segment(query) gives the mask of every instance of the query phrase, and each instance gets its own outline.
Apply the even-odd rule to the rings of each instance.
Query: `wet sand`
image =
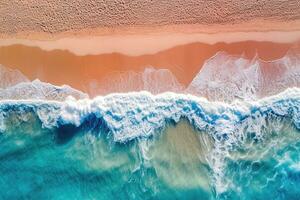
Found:
[[[252,58],[257,54],[261,59],[268,60],[278,59],[286,54],[286,52],[295,44],[289,43],[258,42],[254,41],[245,41],[243,42],[225,43],[207,44],[198,42],[184,45],[175,46],[169,49],[152,54],[135,56],[131,56],[119,53],[108,53],[96,55],[88,55],[80,56],[65,50],[59,50],[45,51],[40,48],[21,45],[4,46],[0,47],[0,64],[14,69],[18,69],[31,80],[38,78],[42,81],[49,82],[56,85],[67,84],[82,91],[89,92],[89,86],[91,81],[97,81],[101,83],[102,80],[109,81],[109,77],[113,75],[116,77],[120,73],[131,71],[136,72],[142,72],[147,67],[151,66],[157,69],[169,69],[182,85],[187,86],[199,71],[206,60],[211,57],[217,52],[221,51],[225,51],[231,54],[243,54],[247,57]],[[105,93],[113,92],[110,88],[106,88]],[[117,78],[112,79],[117,82]]]

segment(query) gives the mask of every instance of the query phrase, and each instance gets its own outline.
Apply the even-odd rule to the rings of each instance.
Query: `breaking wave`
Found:
[[[232,105],[219,102],[210,102],[205,99],[189,95],[170,93],[155,95],[145,92],[122,94],[114,94],[93,99],[77,100],[70,98],[63,102],[39,100],[14,100],[0,101],[0,130],[2,134],[1,144],[10,146],[10,148],[29,148],[24,144],[37,138],[49,137],[49,131],[57,143],[50,148],[63,144],[64,148],[77,148],[73,142],[83,140],[88,143],[79,151],[85,151],[93,146],[94,142],[100,140],[112,148],[116,145],[127,153],[134,151],[138,156],[131,159],[139,163],[139,168],[133,171],[130,159],[121,165],[127,170],[131,169],[131,173],[144,173],[145,181],[151,178],[154,182],[149,186],[145,183],[134,183],[137,190],[151,190],[154,196],[163,194],[164,190],[160,191],[161,188],[151,188],[163,183],[170,188],[177,186],[183,190],[188,188],[212,198],[240,197],[251,191],[254,195],[259,192],[255,189],[251,190],[240,185],[240,173],[245,170],[245,176],[248,176],[247,184],[256,184],[262,194],[266,195],[268,190],[275,186],[268,183],[269,179],[283,178],[278,176],[277,166],[284,170],[297,171],[298,158],[286,157],[298,151],[300,120],[300,91],[297,87],[274,96],[251,102],[235,101]],[[194,153],[192,152],[192,173],[199,173],[197,177],[202,176],[201,181],[192,179],[184,185],[182,181],[171,181],[166,177],[162,177],[143,171],[147,169],[158,170],[174,170],[172,166],[165,168],[159,155],[163,153],[153,149],[157,145],[161,148],[158,137],[164,137],[160,133],[165,132],[171,126],[178,126],[186,121],[187,125],[176,135],[184,140],[185,136],[194,137],[190,144],[196,148],[189,151],[201,152],[194,158]],[[256,173],[263,173],[266,169],[259,168],[271,166],[275,169],[262,177],[266,178],[257,183],[254,170],[263,170]],[[106,170],[108,176],[114,176],[114,168],[102,168],[103,166],[92,170]],[[94,162],[107,162],[107,152],[98,152],[101,160]],[[185,173],[186,167],[175,169],[177,173]],[[137,145],[135,150],[127,150],[128,146],[132,147],[132,142]],[[182,151],[177,149],[179,154],[184,153],[188,156],[187,147]],[[56,151],[52,150],[51,156],[58,156]],[[37,145],[42,145],[45,141],[38,140]],[[123,183],[131,184],[129,179],[125,179]],[[231,171],[235,168],[239,168],[240,172]],[[176,162],[167,158],[166,162]],[[7,154],[7,148],[1,158]],[[83,159],[69,155],[74,159]],[[129,159],[120,155],[120,159]],[[178,174],[178,178],[187,178]],[[16,140],[9,140],[12,136]],[[62,152],[65,156],[69,152]],[[299,184],[297,181],[290,184]],[[180,164],[180,159],[175,163]],[[18,163],[22,166],[25,163]],[[198,172],[194,167],[199,168]],[[283,189],[288,189],[283,185]],[[112,195],[110,191],[105,191]]]
[[[243,57],[230,56],[224,53],[220,53],[208,61],[186,90],[182,87],[169,71],[149,68],[140,74],[124,74],[123,77],[134,77],[130,85],[139,80],[144,84],[137,90],[152,89],[152,93],[144,91],[125,93],[118,93],[90,98],[84,93],[67,86],[56,86],[36,80],[30,81],[18,71],[1,68],[0,77],[6,77],[0,85],[0,167],[0,181],[1,189],[6,192],[0,193],[0,199],[117,199],[279,199],[295,199],[299,198],[300,176],[300,115],[299,60],[297,56],[288,55],[280,60],[267,62],[258,59],[248,60]],[[162,80],[169,87],[162,88],[156,83]],[[168,92],[160,93],[166,90],[170,90],[181,93]]]
[[[96,97],[100,94],[120,93],[139,91],[147,91],[153,94],[159,94],[165,92],[174,92],[178,93],[191,94],[195,96],[204,97],[211,101],[223,101],[229,103],[237,99],[246,100],[255,100],[282,92],[287,88],[300,87],[300,57],[299,50],[296,48],[290,50],[285,56],[277,60],[269,61],[262,60],[257,56],[252,59],[249,59],[242,55],[230,55],[224,52],[219,52],[214,56],[206,61],[198,73],[187,87],[179,83],[177,79],[169,69],[156,69],[152,67],[146,67],[144,71],[140,72],[135,72],[131,71],[112,74],[100,81],[96,80],[91,80],[87,85],[85,90],[88,94],[65,85],[61,86],[56,86],[36,80],[31,82],[19,71],[0,66],[0,99],[43,99],[63,101],[69,96],[80,99],[91,97]]]

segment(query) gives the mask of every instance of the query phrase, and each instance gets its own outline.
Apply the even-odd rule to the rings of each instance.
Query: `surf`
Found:
[[[126,182],[128,193],[124,194],[124,198],[129,197],[132,192],[136,195],[145,195],[142,191],[150,192],[153,197],[161,197],[176,189],[179,195],[201,194],[209,198],[237,198],[250,191],[238,185],[242,171],[249,179],[247,184],[258,183],[259,190],[251,190],[248,198],[260,191],[265,195],[272,185],[268,183],[269,179],[275,178],[280,171],[276,171],[277,167],[286,170],[293,175],[297,173],[297,166],[298,160],[292,156],[298,149],[300,122],[300,88],[290,88],[282,93],[255,101],[237,101],[230,103],[208,101],[207,99],[185,94],[167,93],[156,95],[146,92],[123,93],[78,100],[70,97],[64,101],[38,100],[4,100],[0,102],[0,119],[1,145],[3,149],[1,156],[6,164],[1,174],[5,174],[10,161],[22,168],[32,164],[36,165],[32,157],[37,156],[37,160],[50,156],[46,161],[39,160],[49,171],[58,158],[63,164],[58,165],[73,169],[72,173],[86,173],[91,170],[96,173],[104,172],[101,177],[115,180],[118,188]],[[261,166],[274,168],[271,173],[261,174],[264,180],[258,180],[251,170]],[[26,149],[24,153],[32,156],[24,156],[22,161],[18,156],[13,158],[14,152],[21,152]],[[107,189],[105,194],[113,195],[114,191],[104,187],[100,191]],[[68,181],[69,172],[65,173],[64,181]],[[130,188],[131,184],[136,185],[131,189],[138,190],[133,192]],[[24,181],[25,185],[33,183],[30,181]],[[86,183],[87,190],[93,189]],[[234,169],[240,169],[237,175]],[[80,193],[79,189],[74,186],[76,191]],[[116,177],[123,179],[117,181]]]

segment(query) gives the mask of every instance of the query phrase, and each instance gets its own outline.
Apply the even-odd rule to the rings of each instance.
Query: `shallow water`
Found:
[[[241,102],[230,104],[211,102],[191,96],[168,93],[156,96],[146,93],[118,94],[91,100],[69,100],[64,102],[46,101],[1,101],[0,106],[0,148],[0,183],[2,190],[0,199],[298,199],[300,195],[298,188],[300,187],[300,141],[299,128],[300,90],[295,88],[275,96],[250,103]]]
[[[25,130],[2,135],[0,142],[2,149],[0,154],[1,164],[1,186],[3,190],[1,194],[1,199],[140,199],[264,199],[268,198],[277,199],[295,199],[299,197],[300,175],[299,158],[300,138],[299,131],[286,129],[279,133],[272,133],[263,141],[249,141],[245,148],[229,152],[224,159],[222,177],[217,177],[222,174],[215,173],[213,168],[217,161],[212,161],[213,151],[213,139],[205,133],[197,132],[187,122],[182,122],[175,126],[171,126],[162,133],[152,138],[146,139],[136,139],[127,143],[116,143],[104,132],[82,130],[77,132],[74,136],[67,138],[59,135],[62,130],[48,131]],[[220,178],[222,188],[216,184]]]

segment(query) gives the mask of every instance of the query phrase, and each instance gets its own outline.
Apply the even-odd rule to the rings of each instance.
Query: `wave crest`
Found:
[[[219,102],[210,102],[205,99],[190,95],[170,93],[165,93],[157,95],[153,95],[147,92],[140,92],[124,94],[114,94],[102,97],[98,97],[92,100],[88,99],[78,100],[70,98],[63,102],[35,100],[22,101],[0,101],[0,107],[5,120],[6,112],[10,110],[17,111],[27,108],[31,108],[39,117],[45,127],[56,127],[63,124],[71,124],[79,126],[90,116],[93,115],[100,120],[104,120],[116,140],[123,142],[138,137],[143,137],[153,135],[156,131],[165,127],[168,122],[177,122],[184,117],[199,130],[214,130],[214,134],[221,133],[235,133],[235,128],[248,119],[255,119],[258,115],[267,116],[271,114],[281,117],[290,117],[297,128],[300,128],[300,116],[299,112],[300,106],[300,89],[294,88],[274,96],[257,101],[247,102],[237,101],[231,104],[227,104]]]
[[[112,136],[113,142],[120,143],[128,143],[134,140],[147,140],[155,136],[166,128],[169,123],[173,123],[177,124],[181,119],[186,119],[195,129],[211,138],[214,143],[211,149],[205,157],[208,164],[212,170],[213,182],[218,194],[226,192],[231,186],[226,177],[225,172],[226,164],[225,160],[230,157],[238,158],[236,151],[239,149],[245,149],[250,145],[254,145],[259,141],[264,141],[275,133],[280,134],[284,133],[284,127],[287,125],[300,131],[300,89],[294,88],[274,96],[251,102],[236,101],[230,104],[219,102],[210,102],[205,99],[190,95],[171,93],[165,93],[157,95],[153,95],[147,92],[141,92],[122,94],[114,94],[102,97],[98,97],[93,100],[89,99],[77,100],[73,98],[69,98],[65,101],[61,102],[55,101],[38,100],[0,101],[0,131],[4,134],[14,133],[15,128],[21,129],[25,125],[31,126],[36,123],[41,124],[40,130],[59,130],[66,138],[70,129],[73,135],[77,129],[83,128],[88,130],[97,128],[101,133],[105,132]]]

